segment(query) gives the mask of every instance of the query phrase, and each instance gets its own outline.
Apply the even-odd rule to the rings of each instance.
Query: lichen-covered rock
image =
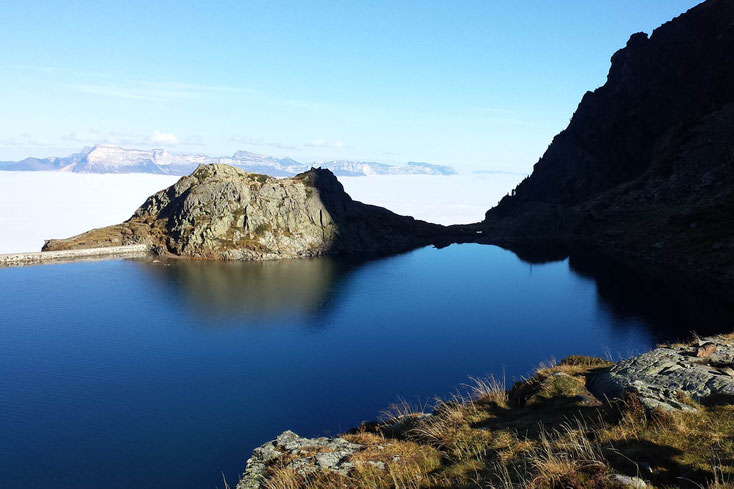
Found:
[[[149,197],[128,221],[118,225],[93,230],[71,238],[46,241],[44,251],[112,246],[143,243],[150,245],[160,252],[196,258],[219,259],[270,259],[312,256],[330,253],[376,254],[402,251],[434,242],[447,228],[392,213],[385,209],[353,201],[329,170],[314,169],[291,178],[280,179],[246,172],[227,165],[212,164],[201,166],[172,186]]]
[[[266,478],[267,470],[270,465],[279,464],[279,468],[291,469],[300,475],[305,476],[318,471],[328,471],[346,475],[354,466],[348,459],[355,453],[363,448],[361,444],[352,443],[342,438],[304,438],[299,436],[291,431],[286,431],[275,439],[255,449],[252,456],[247,462],[246,470],[235,489],[258,489],[262,487]]]
[[[734,378],[728,374],[728,370],[734,362],[734,340],[722,337],[714,337],[701,340],[701,345],[708,345],[707,350],[713,352],[706,358],[697,357],[700,345],[669,346],[657,348],[644,354],[620,362],[600,373],[589,378],[588,383],[589,390],[600,399],[620,397],[626,391],[634,391],[639,397],[641,402],[648,408],[692,410],[696,408],[685,401],[689,398],[695,401],[703,401],[715,397],[734,400]]]

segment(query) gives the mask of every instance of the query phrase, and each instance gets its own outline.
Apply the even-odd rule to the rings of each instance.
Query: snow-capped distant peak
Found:
[[[268,174],[274,176],[291,176],[307,170],[313,166],[326,168],[339,176],[351,176],[405,174],[429,174],[433,175],[454,174],[454,170],[450,167],[411,162],[404,166],[394,166],[381,163],[343,160],[316,162],[306,165],[289,158],[277,158],[241,150],[234,153],[233,157],[212,157],[202,154],[174,154],[162,149],[143,150],[122,148],[108,144],[97,144],[91,147],[84,147],[81,152],[65,157],[54,157],[42,159],[30,158],[16,162],[0,162],[0,170],[46,170],[69,171],[87,173],[148,173],[178,175],[189,175],[199,164],[220,163],[232,165],[247,171]]]

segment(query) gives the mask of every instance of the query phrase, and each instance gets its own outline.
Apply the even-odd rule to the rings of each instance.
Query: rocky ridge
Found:
[[[584,95],[567,128],[556,136],[527,179],[485,215],[484,227],[489,241],[501,244],[560,241],[603,247],[607,251],[698,276],[734,289],[734,216],[734,83],[734,57],[734,3],[729,0],[708,0],[658,28],[649,36],[643,32],[632,35],[626,46],[613,55],[605,85]]]
[[[249,173],[227,165],[202,165],[190,175],[182,178],[174,185],[153,195],[124,223],[90,231],[70,238],[47,241],[42,250],[51,251],[142,244],[151,245],[158,253],[193,258],[229,260],[277,259],[314,256],[339,253],[344,254],[374,255],[397,252],[432,243],[447,232],[447,228],[395,214],[385,209],[353,201],[329,170],[313,169],[291,178],[278,179],[259,174]]]
[[[697,345],[674,345],[657,348],[644,354],[619,362],[604,372],[590,377],[587,387],[597,398],[620,398],[626,391],[634,392],[648,409],[662,408],[667,409],[695,410],[695,406],[686,401],[691,399],[697,402],[703,402],[719,399],[734,403],[734,341],[721,337],[711,337],[700,340]]]

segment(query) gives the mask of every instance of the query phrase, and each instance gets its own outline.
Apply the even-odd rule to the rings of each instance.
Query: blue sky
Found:
[[[175,152],[223,155],[242,149],[305,161],[346,158],[389,162],[420,161],[451,165],[461,170],[488,169],[528,173],[556,133],[565,128],[583,93],[604,83],[611,55],[635,32],[651,30],[698,3],[694,0],[502,1],[318,1],[198,1],[1,1],[0,11],[0,160],[68,154],[94,142],[140,148],[162,147]]]

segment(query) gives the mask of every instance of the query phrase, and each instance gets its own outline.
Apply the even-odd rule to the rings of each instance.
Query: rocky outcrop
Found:
[[[47,241],[43,249],[49,251],[141,244],[148,244],[160,253],[194,258],[236,260],[292,258],[335,253],[369,255],[398,252],[431,243],[447,233],[447,228],[395,214],[385,209],[353,201],[329,170],[314,169],[290,178],[278,179],[258,174],[248,173],[228,165],[212,164],[201,166],[172,186],[148,198],[129,220],[121,224],[94,230],[66,239]]]
[[[326,471],[333,472],[345,476],[355,465],[347,460],[355,453],[364,448],[362,445],[350,442],[342,438],[303,438],[290,431],[286,431],[273,440],[262,445],[254,450],[252,456],[247,462],[246,469],[235,489],[259,489],[263,487],[267,476],[268,468],[279,463],[279,467],[293,470],[297,475],[306,476],[315,472]]]
[[[289,431],[255,449],[236,489],[253,489],[267,487],[411,487],[424,473],[436,477],[423,479],[431,487],[495,487],[508,480],[507,473],[517,476],[513,487],[654,487],[639,477],[651,478],[655,487],[668,487],[685,477],[692,481],[691,487],[704,487],[698,483],[709,479],[706,471],[691,472],[689,464],[680,465],[681,448],[706,446],[714,440],[731,440],[731,410],[726,405],[734,405],[734,334],[704,338],[691,344],[668,345],[614,364],[599,358],[571,356],[552,367],[542,367],[531,378],[517,382],[509,391],[501,392],[483,383],[472,397],[455,396],[451,401],[437,401],[431,413],[402,415],[379,422],[362,423],[359,427],[334,438],[303,438]],[[461,472],[469,458],[473,466],[471,483],[452,475]],[[722,460],[731,454],[731,442],[715,447]],[[541,467],[553,467],[546,485]],[[556,470],[560,466],[567,467],[570,473]],[[701,435],[711,429],[711,438]],[[483,454],[480,464],[474,454]]]
[[[734,401],[734,339],[722,337],[712,337],[701,340],[697,345],[676,345],[661,347],[641,355],[620,362],[606,370],[589,378],[587,387],[597,398],[620,398],[626,391],[632,391],[638,396],[643,405],[650,409],[658,408],[667,409],[695,410],[695,406],[688,400],[699,402]]]
[[[734,3],[729,0],[707,0],[647,35],[643,33],[634,34],[625,47],[613,55],[606,84],[584,96],[567,128],[558,134],[534,168],[533,173],[495,207],[486,213],[485,234],[494,243],[559,240],[603,246],[607,250],[712,279],[731,287],[734,282],[734,171],[734,56]]]
[[[254,449],[251,458],[247,460],[246,468],[235,489],[259,489],[267,486],[266,482],[272,478],[277,470],[287,471],[304,481],[315,476],[338,477],[342,480],[338,487],[351,487],[348,477],[355,472],[375,471],[384,473],[390,469],[413,463],[421,458],[420,451],[412,453],[395,448],[400,442],[393,438],[375,437],[369,440],[367,445],[349,440],[345,438],[362,432],[368,427],[364,425],[340,436],[334,437],[305,438],[287,430],[274,439]],[[389,437],[404,437],[408,431],[415,428],[419,423],[431,418],[431,414],[397,416],[396,420],[383,423],[370,423],[372,429],[379,427],[379,432]],[[316,484],[308,487],[320,487]]]

